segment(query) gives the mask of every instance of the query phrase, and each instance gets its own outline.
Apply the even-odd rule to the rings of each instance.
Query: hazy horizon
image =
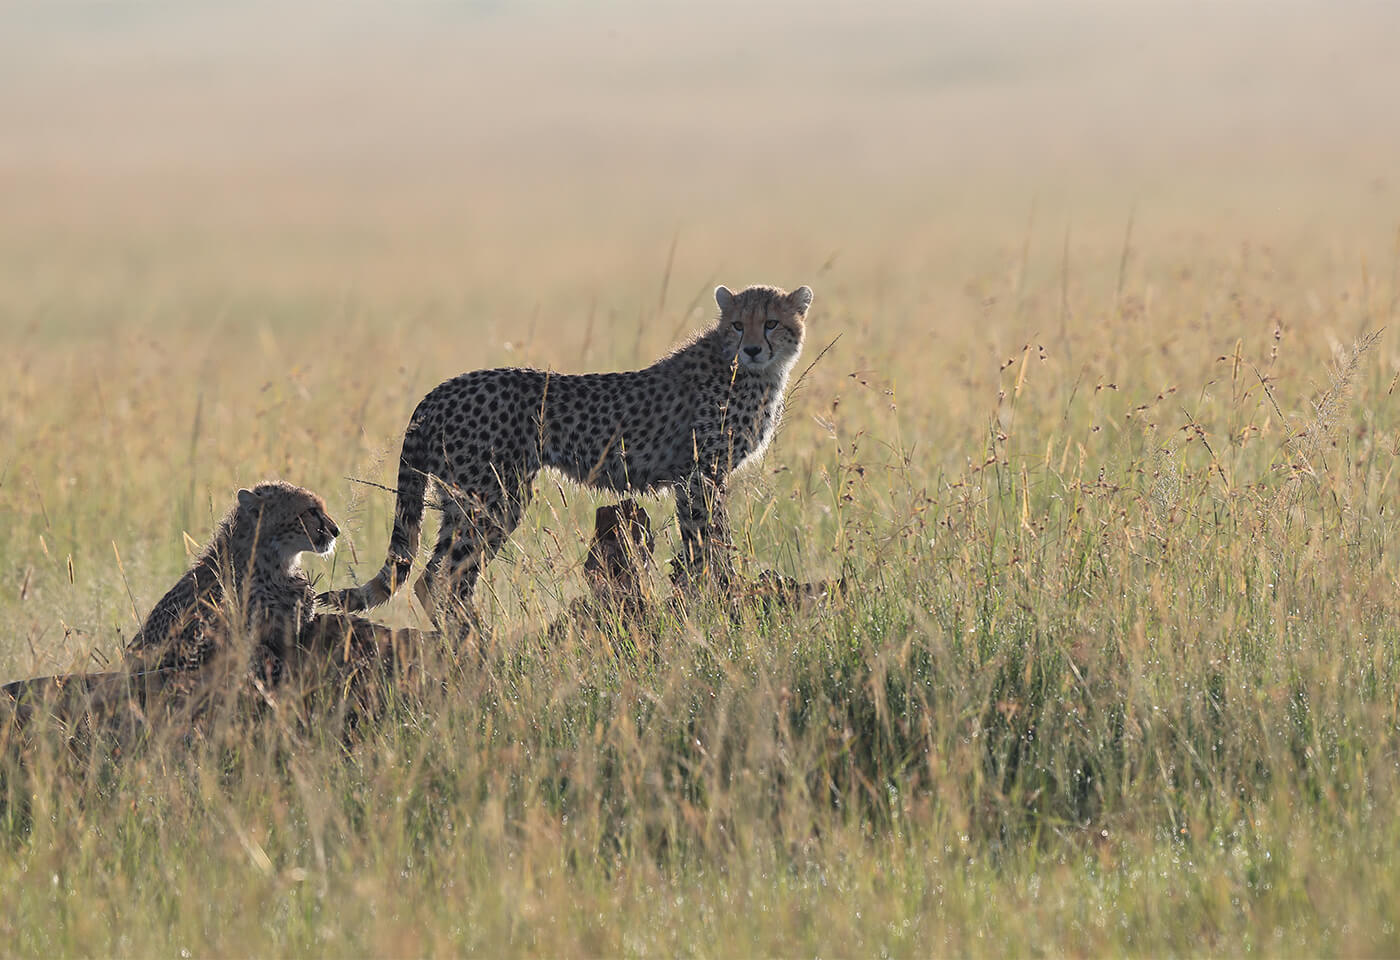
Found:
[[[1204,186],[1263,209],[1286,190],[1349,181],[1328,198],[1363,208],[1378,195],[1393,204],[1400,143],[1393,110],[1400,70],[1391,42],[1400,32],[1400,10],[1384,4],[1075,3],[989,4],[770,5],[596,4],[584,10],[545,4],[302,6],[288,14],[270,5],[29,6],[0,12],[0,191],[10,223],[90,225],[117,216],[161,222],[454,216],[499,204],[576,204],[580,211],[641,201],[663,216],[693,209],[695,197],[899,205],[912,186],[942,199],[1020,191],[1011,206],[1023,208],[1032,195],[1170,197]]]

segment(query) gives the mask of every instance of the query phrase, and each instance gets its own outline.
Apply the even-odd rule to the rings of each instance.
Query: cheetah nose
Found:
[[[756,345],[744,347],[745,352],[752,358],[757,358],[763,347]]]

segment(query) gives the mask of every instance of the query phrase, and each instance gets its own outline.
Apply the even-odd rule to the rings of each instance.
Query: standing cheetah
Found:
[[[714,293],[721,314],[713,327],[646,369],[620,373],[573,375],[514,368],[475,371],[441,383],[417,405],[403,439],[393,529],[386,563],[371,582],[317,598],[342,610],[361,610],[385,602],[409,575],[418,544],[428,482],[435,483],[444,516],[436,546],[416,589],[421,602],[436,615],[440,600],[447,600],[470,623],[471,597],[480,571],[516,527],[532,495],[533,477],[545,465],[584,485],[611,492],[645,492],[667,488],[675,491],[685,567],[727,580],[729,528],[724,502],[728,476],[764,451],[781,417],[784,389],[803,342],[812,291],[805,285],[790,293],[768,286],[753,286],[736,293],[721,285]]]
[[[181,685],[199,676],[200,670],[242,638],[253,642],[254,670],[269,675],[262,678],[274,682],[287,648],[313,619],[314,593],[298,562],[301,552],[330,553],[339,531],[318,495],[289,483],[271,480],[238,492],[237,502],[218,525],[213,538],[192,566],[155,606],[125,650],[126,665],[133,675],[150,677],[146,688],[162,687],[173,678]]]

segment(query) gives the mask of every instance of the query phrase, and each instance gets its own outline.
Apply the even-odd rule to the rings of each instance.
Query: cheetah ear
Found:
[[[788,301],[798,313],[805,313],[810,306],[813,298],[813,292],[809,287],[804,285],[788,294]]]
[[[239,490],[237,495],[239,506],[249,510],[258,503],[258,496],[251,490],[245,488]]]
[[[720,285],[715,288],[714,294],[716,302],[722,312],[730,309],[734,301],[734,294],[725,285]]]

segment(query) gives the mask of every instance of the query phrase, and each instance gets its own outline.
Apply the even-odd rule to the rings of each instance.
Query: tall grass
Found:
[[[550,484],[481,593],[492,630],[483,659],[429,650],[430,673],[446,684],[399,698],[383,717],[347,732],[335,709],[282,709],[256,723],[231,720],[201,742],[160,735],[112,763],[41,741],[24,766],[6,771],[4,931],[18,952],[396,952],[962,952],[1144,950],[1383,952],[1395,949],[1397,730],[1397,630],[1386,336],[1368,332],[1330,358],[1310,345],[1310,322],[1285,320],[1268,274],[1237,273],[1242,313],[1259,296],[1261,316],[1151,342],[1157,314],[1189,314],[1188,293],[1157,294],[1151,252],[1108,303],[1085,291],[1060,342],[981,352],[986,368],[960,379],[885,346],[918,326],[860,329],[855,296],[835,284],[813,323],[814,357],[827,329],[846,328],[797,393],[783,435],[736,501],[746,562],[809,578],[844,574],[854,589],[824,606],[732,616],[724,605],[659,614],[633,637],[567,630],[545,643],[547,624],[583,586],[581,559],[590,497]],[[233,358],[219,373],[195,351],[166,362],[141,349],[104,349],[108,369],[40,402],[37,385],[71,363],[38,333],[9,361],[11,390],[30,397],[5,486],[8,656],[12,675],[78,667],[89,647],[114,657],[117,637],[184,565],[181,530],[198,540],[236,483],[275,473],[325,490],[364,570],[377,566],[390,511],[389,497],[338,476],[389,477],[398,422],[431,376],[367,373],[387,354],[417,364],[411,344],[371,323],[341,325],[339,355],[316,353],[325,329],[313,311],[246,357],[209,339],[209,354]],[[1026,295],[1006,329],[1043,327],[1061,309],[1058,277]],[[144,389],[107,388],[155,365]],[[363,425],[364,445],[344,447],[345,420]],[[982,293],[961,310],[996,316]],[[282,371],[260,383],[240,365]],[[1105,276],[1121,257],[1104,245]],[[414,616],[397,600],[389,619]]]
[[[1269,17],[1244,6],[1180,15],[1171,5],[1010,4],[955,17],[935,5],[892,5],[879,16],[818,4],[701,19],[639,5],[599,11],[324,11],[275,23],[222,6],[166,24],[132,11],[84,32],[68,13],[8,15],[0,40],[0,117],[15,148],[0,168],[0,681],[109,664],[241,486],[278,476],[321,492],[346,535],[334,560],[309,567],[339,587],[378,569],[388,537],[392,498],[349,477],[390,485],[408,413],[434,383],[468,369],[521,363],[577,372],[645,365],[706,319],[715,283],[814,287],[804,378],[766,459],[738,480],[731,506],[744,573],[846,579],[844,597],[777,611],[715,603],[659,612],[634,633],[549,628],[586,587],[582,563],[596,497],[543,475],[525,522],[477,589],[488,635],[482,651],[426,650],[429,677],[354,726],[333,702],[293,703],[217,723],[199,739],[161,730],[112,758],[42,736],[0,764],[0,942],[13,954],[654,954],[1399,953],[1400,617],[1397,511],[1395,135],[1393,13],[1375,8]],[[676,545],[669,501],[649,499],[661,560]],[[400,626],[419,620],[405,593],[380,613]]]

